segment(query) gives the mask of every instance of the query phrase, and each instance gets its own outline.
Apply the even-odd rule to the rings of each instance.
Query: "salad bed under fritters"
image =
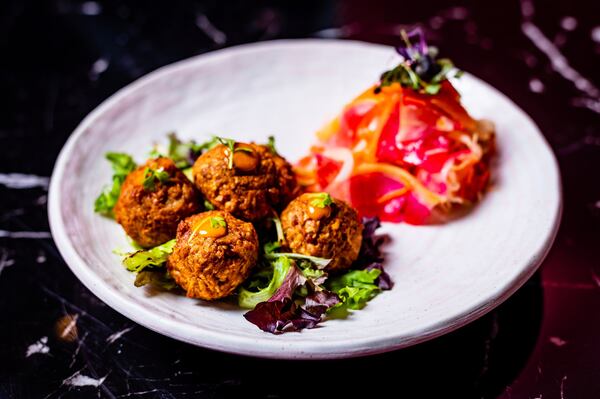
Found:
[[[157,145],[151,154],[155,157],[138,168],[130,154],[108,152],[107,157],[113,167],[113,184],[102,192],[95,202],[95,210],[109,217],[114,216],[132,239],[146,248],[125,254],[123,265],[136,274],[134,284],[139,287],[149,285],[166,290],[183,289],[188,297],[211,301],[235,295],[239,307],[249,310],[243,316],[265,332],[278,333],[315,327],[334,308],[359,309],[380,292],[392,288],[391,280],[383,270],[379,238],[374,234],[379,224],[377,219],[359,220],[355,209],[323,192],[299,195],[300,189],[290,164],[275,151],[272,138],[267,145],[238,143],[233,140],[216,137],[204,143],[182,142],[172,133],[167,151]],[[200,213],[202,200],[209,211]],[[252,223],[260,227],[260,239]],[[277,214],[287,205],[280,220]],[[203,199],[195,186],[205,194]]]

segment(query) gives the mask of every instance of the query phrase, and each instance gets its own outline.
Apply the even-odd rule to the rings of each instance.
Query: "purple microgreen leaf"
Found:
[[[448,59],[437,59],[438,53],[437,48],[427,45],[423,31],[419,26],[408,32],[401,30],[401,36],[403,43],[396,48],[397,53],[403,58],[401,62],[396,67],[384,72],[381,76],[379,84],[374,89],[375,94],[381,93],[383,87],[389,86],[393,84],[399,84],[403,87],[407,87],[424,94],[433,95],[437,95],[442,88],[441,83],[451,77],[460,75],[460,71],[455,68],[452,62]]]
[[[417,27],[408,32],[401,30],[401,37],[404,42],[400,46],[396,47],[396,51],[403,57],[405,61],[411,63],[428,54],[428,48],[423,31],[421,27]]]
[[[382,290],[389,290],[393,287],[393,283],[390,276],[385,271],[381,263],[375,262],[366,267],[365,270],[370,270],[375,269],[380,270],[381,273],[375,281],[375,284]]]

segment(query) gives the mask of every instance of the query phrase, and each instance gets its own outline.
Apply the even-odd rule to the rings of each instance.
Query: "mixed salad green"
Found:
[[[275,333],[312,328],[320,322],[326,314],[330,317],[343,317],[350,310],[358,310],[379,293],[392,287],[391,277],[382,269],[383,258],[380,247],[385,238],[375,233],[381,222],[376,218],[363,218],[363,238],[359,257],[350,270],[342,274],[329,276],[325,268],[331,260],[295,253],[285,252],[285,239],[280,220],[276,217],[271,219],[270,228],[262,236],[262,252],[253,273],[237,291],[235,297],[239,306],[248,310],[243,317],[264,331]],[[161,245],[148,249],[138,249],[129,253],[116,252],[123,257],[123,265],[130,271],[136,273],[135,286],[149,285],[166,290],[177,290],[178,286],[168,273],[166,263],[175,245],[175,238]],[[109,153],[106,157],[111,162],[114,172],[112,185],[101,193],[95,204],[95,211],[112,218],[112,210],[118,198],[121,185],[128,173],[135,169],[136,165],[131,156],[119,153]],[[168,148],[162,149],[156,145],[150,156],[166,156],[172,159],[181,170],[189,169],[199,154],[228,139],[214,138],[204,143],[198,144],[193,141],[183,142],[174,134],[170,134]],[[145,174],[151,185],[160,180],[160,171]],[[332,199],[327,195],[313,200],[328,204]],[[275,153],[274,141],[271,137],[268,144]],[[208,203],[206,208],[211,209],[213,204]]]

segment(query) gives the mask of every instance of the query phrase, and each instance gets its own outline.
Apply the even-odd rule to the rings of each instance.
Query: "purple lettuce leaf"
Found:
[[[362,221],[364,228],[362,233],[363,237],[360,251],[354,268],[358,268],[361,269],[366,267],[373,263],[382,263],[384,259],[380,247],[386,241],[386,236],[377,234],[376,231],[381,225],[379,218],[375,217],[363,217]]]
[[[341,299],[334,293],[323,290],[318,291],[316,286],[309,282],[300,269],[295,264],[289,270],[283,283],[271,298],[267,301],[257,304],[255,308],[243,315],[246,319],[264,331],[276,334],[286,331],[297,331],[307,328],[314,328],[321,320],[323,315],[329,308],[338,304]],[[294,300],[293,296],[296,289],[305,285],[310,292],[308,296]]]
[[[272,333],[278,333],[283,332],[283,329],[291,323],[291,320],[296,318],[297,305],[290,299],[284,299],[286,300],[259,302],[253,310],[247,312],[243,315],[248,321],[254,324],[264,331]]]
[[[284,280],[281,285],[273,295],[267,302],[283,301],[287,299],[291,299],[293,295],[295,290],[306,283],[306,279],[299,268],[293,263],[289,270]]]
[[[367,270],[377,269],[381,272],[377,279],[375,280],[375,284],[382,290],[389,290],[393,287],[393,283],[388,273],[384,269],[381,263],[376,262],[371,264],[364,269]]]
[[[318,314],[322,315],[326,310],[340,303],[341,301],[338,295],[330,291],[326,290],[322,290],[320,291],[316,291],[306,297],[305,302],[303,306],[304,309],[313,314]]]
[[[375,282],[381,290],[389,290],[394,286],[389,275],[385,271],[383,265],[384,258],[380,248],[387,238],[386,236],[377,234],[376,231],[381,225],[380,220],[376,217],[363,217],[362,222],[364,227],[363,232],[363,238],[361,247],[358,258],[352,268],[368,270],[377,269],[382,272]]]
[[[307,296],[307,301],[311,305],[298,305],[292,298],[286,298],[282,300],[261,302],[252,310],[243,315],[246,319],[264,331],[276,334],[288,331],[299,331],[305,328],[314,328],[322,319],[323,314],[332,306],[340,301],[334,293],[328,293],[336,296],[336,301],[327,294],[327,300],[321,303],[320,300],[325,300],[324,297],[320,298],[314,298],[309,301]]]
[[[330,309],[343,301],[337,294],[322,287],[327,275],[324,271],[308,269],[302,270],[293,262],[281,285],[268,301],[257,303],[254,309],[243,314],[246,319],[264,331],[276,334],[291,331],[299,331],[306,328],[313,328],[323,319],[323,315]],[[380,247],[387,237],[376,234],[376,230],[381,226],[379,219],[375,218],[363,218],[363,241],[358,259],[353,266],[354,269],[372,270],[377,268],[381,273],[374,282],[381,290],[388,290],[392,288],[393,284],[389,275],[384,271],[382,266],[383,258]],[[302,287],[306,296],[297,295],[297,290]]]

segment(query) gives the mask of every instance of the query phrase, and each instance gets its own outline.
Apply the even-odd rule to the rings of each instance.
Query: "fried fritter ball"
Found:
[[[160,157],[148,160],[145,165],[139,167],[127,176],[122,186],[120,195],[114,209],[115,219],[132,239],[142,247],[152,247],[163,243],[175,237],[177,226],[181,220],[199,211],[200,207],[199,195],[193,185],[169,158]]]
[[[214,205],[217,209],[229,212],[236,217],[252,222],[257,222],[272,214],[277,210],[281,210],[298,190],[298,186],[290,165],[285,159],[273,153],[269,147],[252,143],[235,143],[233,155],[229,146],[221,144],[206,152],[197,159],[192,170],[195,184],[207,200]]]
[[[248,276],[258,259],[259,243],[257,234],[252,224],[238,219],[227,212],[221,211],[210,211],[191,216],[180,223],[177,230],[176,244],[172,253],[168,258],[167,267],[170,274],[179,285],[185,290],[188,297],[209,300],[213,300],[225,297],[231,294]]]
[[[281,197],[281,201],[277,209],[279,211],[283,210],[294,198],[301,194],[301,189],[298,183],[291,164],[284,158],[278,155],[274,155],[274,160],[277,173],[277,184],[280,189]]]
[[[358,257],[362,241],[362,234],[363,226],[359,219],[357,211],[343,201],[331,197],[325,193],[305,193],[293,200],[281,214],[281,221],[288,248],[293,252],[313,256],[332,259],[325,269],[332,270],[342,270],[348,268]]]

